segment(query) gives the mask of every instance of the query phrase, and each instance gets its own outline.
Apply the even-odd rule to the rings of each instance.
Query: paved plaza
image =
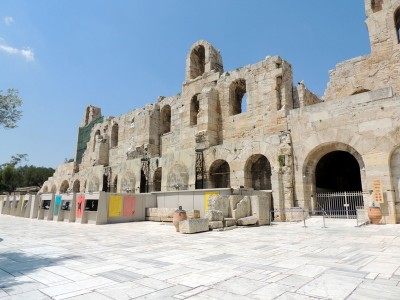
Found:
[[[141,222],[99,226],[26,219],[0,215],[0,299],[135,299],[360,299],[400,299],[400,225],[374,225],[355,227],[355,220],[326,220],[327,228],[322,228],[322,219],[314,218],[307,222],[307,228],[303,228],[303,223],[281,223],[277,225],[236,229],[227,231],[216,231],[190,235],[176,233],[172,223]]]

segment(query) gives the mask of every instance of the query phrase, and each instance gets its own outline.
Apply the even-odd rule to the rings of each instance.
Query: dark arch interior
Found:
[[[265,156],[261,155],[261,156],[256,157],[254,162],[252,164],[250,169],[251,183],[251,187],[256,190],[268,190],[272,189],[271,182],[271,168],[270,164],[268,160]]]
[[[192,52],[190,57],[191,61],[191,65],[190,76],[191,79],[197,78],[197,77],[202,75],[205,71],[205,50],[204,46],[200,45],[198,45],[198,46],[194,48]]]
[[[214,162],[212,166],[210,168],[210,177],[213,189],[214,188],[229,188],[230,186],[230,169],[229,165],[226,161],[222,160],[217,160],[219,161]]]
[[[397,36],[398,40],[399,43],[400,41],[400,9],[399,7],[396,11],[394,16]]]
[[[330,191],[334,192],[345,191],[362,191],[360,168],[358,163],[354,156],[347,152],[343,151],[334,151],[323,156],[319,161],[317,165],[315,174],[317,191]]]
[[[142,168],[141,172],[140,189],[140,193],[147,193],[148,191],[148,185],[146,176]]]

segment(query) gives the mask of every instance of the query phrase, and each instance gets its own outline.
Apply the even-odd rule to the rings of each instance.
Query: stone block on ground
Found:
[[[258,218],[258,223],[259,225],[263,225],[270,224],[270,216],[271,198],[271,194],[269,193],[265,195],[250,196],[251,203],[251,207],[252,215]]]
[[[150,217],[146,216],[145,220],[147,221],[151,221],[160,222],[161,221],[160,217]]]
[[[146,208],[145,211],[146,217],[154,217],[158,216],[158,208]]]
[[[256,224],[258,221],[257,217],[253,216],[249,216],[247,217],[241,218],[237,220],[237,224],[241,226],[252,225]]]
[[[208,219],[202,218],[198,218],[196,219],[190,219],[182,221],[179,222],[179,229],[181,233],[186,233],[190,234],[195,233],[209,231],[209,223]]]
[[[225,227],[229,227],[237,225],[236,224],[236,219],[232,218],[224,218]]]
[[[175,212],[178,209],[176,208],[158,208],[158,216],[160,217],[169,218],[173,218],[173,216]]]
[[[251,215],[251,202],[249,196],[244,196],[241,201],[238,202],[236,208],[237,209],[232,210],[232,217],[236,219],[237,220],[242,218],[247,217]]]
[[[210,195],[208,199],[208,209],[211,210],[217,210],[222,211],[224,217],[229,217],[230,211],[230,207],[229,196],[215,195]]]
[[[217,229],[225,227],[223,225],[223,221],[210,221],[209,224],[209,228],[213,229]]]
[[[198,210],[188,210],[187,212],[186,210],[187,218],[189,219],[193,219],[200,218],[200,211]]]
[[[234,211],[237,207],[237,205],[243,198],[243,196],[241,195],[230,195],[229,198],[229,202],[230,208],[229,213],[229,217],[232,217],[233,215],[233,209]]]
[[[224,218],[223,213],[222,211],[216,210],[208,210],[205,214],[205,218],[209,220],[210,221],[223,221]]]

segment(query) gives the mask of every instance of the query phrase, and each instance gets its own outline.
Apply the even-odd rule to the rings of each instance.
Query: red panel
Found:
[[[77,201],[77,210],[76,217],[81,218],[85,207],[85,195],[79,195]]]
[[[123,201],[123,216],[134,216],[136,208],[136,198],[133,196],[124,196]]]

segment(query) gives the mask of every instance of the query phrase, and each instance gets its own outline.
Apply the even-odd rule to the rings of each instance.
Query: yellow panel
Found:
[[[115,196],[110,196],[109,203],[109,216],[112,217],[117,217],[122,215],[122,196],[117,196],[113,195]]]
[[[208,199],[210,195],[218,195],[221,193],[217,192],[206,192],[204,195],[204,210],[205,212],[208,211]]]

